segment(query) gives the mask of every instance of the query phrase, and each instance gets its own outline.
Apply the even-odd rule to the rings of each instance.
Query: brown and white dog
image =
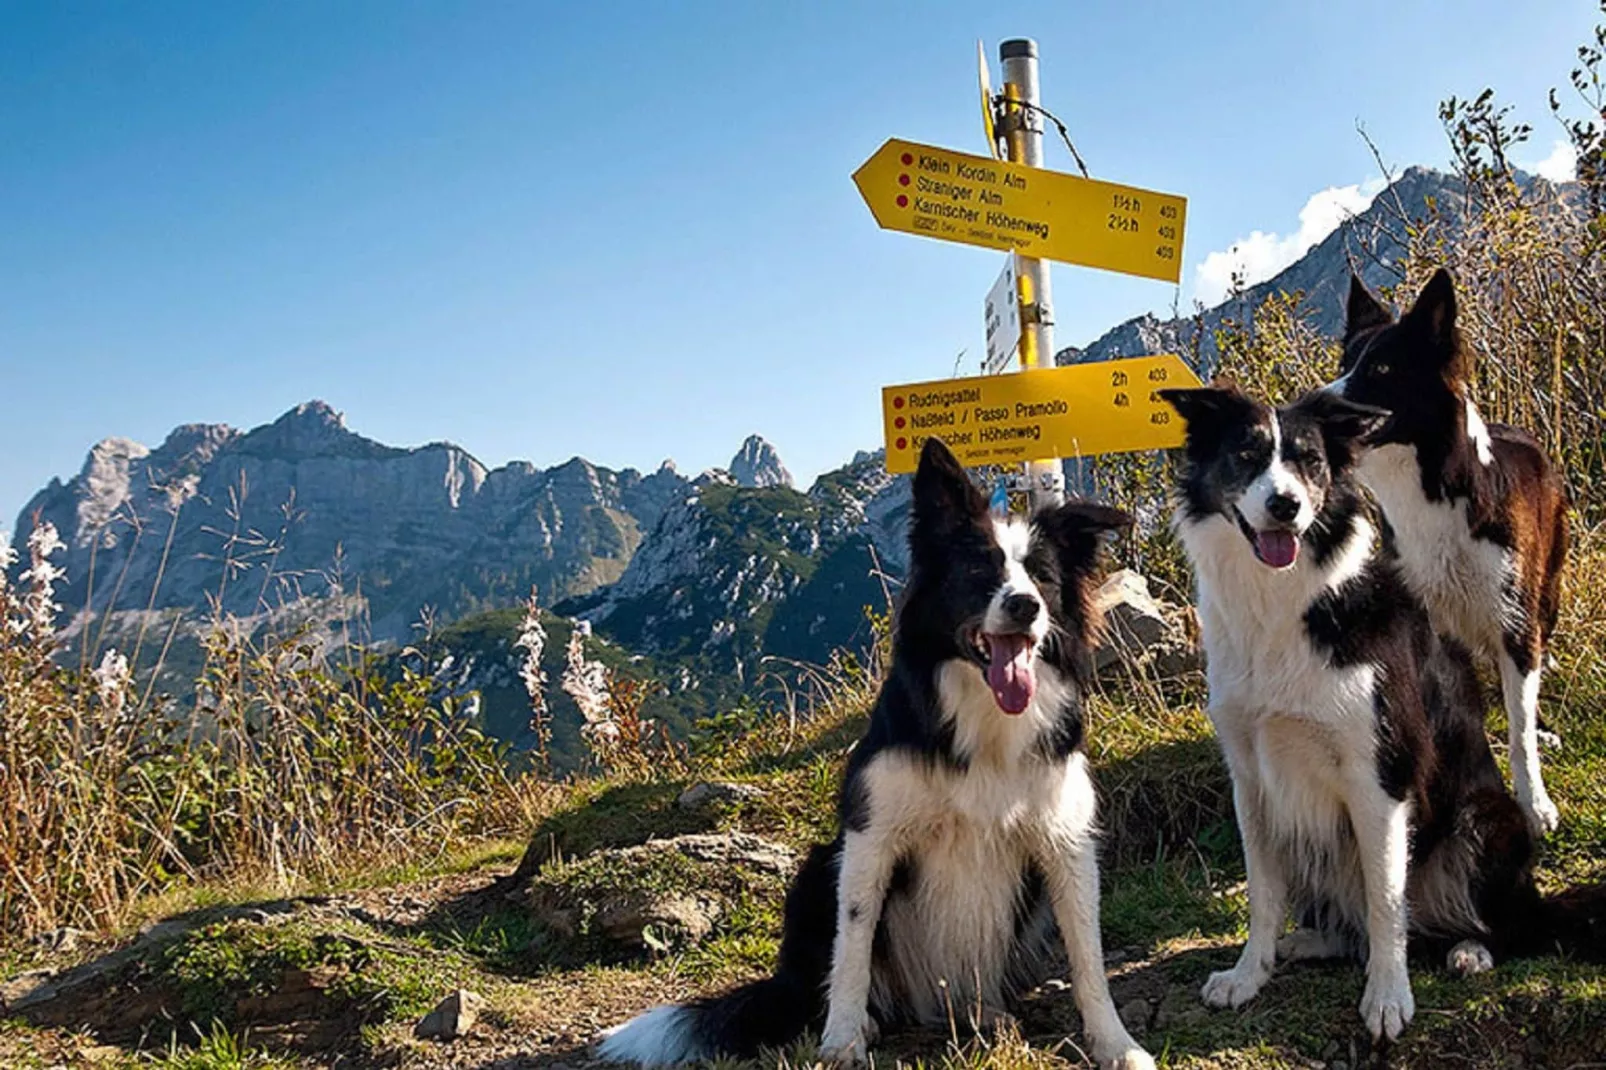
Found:
[[[1326,388],[1352,401],[1389,410],[1393,415],[1370,439],[1357,473],[1383,509],[1385,533],[1407,582],[1428,607],[1436,627],[1498,664],[1510,734],[1510,761],[1515,793],[1532,826],[1541,833],[1555,829],[1559,815],[1544,786],[1538,757],[1538,699],[1547,646],[1557,619],[1561,570],[1566,556],[1566,493],[1561,478],[1534,437],[1520,428],[1484,422],[1469,394],[1470,359],[1456,324],[1456,299],[1451,275],[1440,268],[1404,315],[1396,318],[1352,275],[1340,377]]]

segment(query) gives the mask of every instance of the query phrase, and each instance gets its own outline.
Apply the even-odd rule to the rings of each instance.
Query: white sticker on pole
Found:
[[[1022,330],[1017,284],[1017,261],[1015,253],[1009,253],[1003,270],[987,295],[984,310],[987,354],[984,368],[985,374],[997,374],[1011,367],[1011,359],[1020,341]]]

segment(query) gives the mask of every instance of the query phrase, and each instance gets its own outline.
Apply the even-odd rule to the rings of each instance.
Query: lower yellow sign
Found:
[[[882,388],[887,470],[892,473],[914,472],[925,440],[933,436],[944,441],[964,465],[971,467],[1176,447],[1185,439],[1181,418],[1156,393],[1164,387],[1199,387],[1200,380],[1177,355],[1162,355],[1022,371],[1011,374],[947,380]]]

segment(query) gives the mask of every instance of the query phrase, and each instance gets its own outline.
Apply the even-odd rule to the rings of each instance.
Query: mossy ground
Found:
[[[357,1067],[499,1068],[583,1065],[594,1032],[659,1001],[705,993],[767,969],[777,949],[782,881],[755,879],[731,889],[711,935],[694,946],[620,956],[551,931],[533,917],[524,898],[505,894],[520,846],[500,842],[470,845],[405,870],[354,875],[349,885],[300,904],[284,918],[215,921],[141,957],[121,975],[132,990],[162,992],[166,1016],[136,1037],[97,1038],[94,1028],[33,1028],[15,1019],[0,1027],[0,1065],[145,1067],[172,1070]],[[1163,1065],[1189,1068],[1351,1066],[1584,1066],[1606,1062],[1606,969],[1551,958],[1505,963],[1488,975],[1462,981],[1424,963],[1414,972],[1418,1017],[1404,1040],[1388,1052],[1373,1051],[1356,1014],[1364,977],[1353,963],[1305,965],[1285,970],[1242,1012],[1208,1011],[1195,995],[1207,972],[1230,964],[1243,937],[1242,873],[1226,777],[1198,704],[1198,681],[1176,688],[1133,679],[1112,685],[1091,704],[1092,752],[1103,802],[1106,868],[1103,920],[1117,1004],[1149,1020],[1142,1039]],[[719,878],[671,860],[634,874],[612,872],[591,859],[595,851],[693,832],[744,831],[799,849],[833,833],[835,779],[863,723],[863,693],[804,723],[725,734],[680,760],[632,775],[582,779],[557,792],[531,835],[533,874],[582,898],[638,880],[694,889]],[[1606,875],[1606,720],[1599,716],[1606,672],[1594,650],[1573,648],[1546,687],[1546,711],[1566,745],[1548,758],[1547,776],[1564,813],[1563,827],[1546,843],[1542,879],[1551,889]],[[989,1037],[922,1033],[887,1037],[881,1061],[984,1070],[1080,1064],[1078,1019],[1069,990],[1049,987],[1021,1008],[1019,1032]],[[317,1034],[317,1021],[263,1027],[239,1012],[244,998],[268,996],[293,971],[320,971],[327,988],[309,1014],[343,1022],[326,1049],[294,1044]],[[491,1009],[471,1036],[448,1045],[412,1039],[411,1026],[437,999],[460,985],[486,996]],[[712,778],[760,787],[763,797],[689,812],[676,803],[686,786]],[[148,905],[146,918],[252,901],[251,889],[202,888]],[[813,1058],[806,1041],[761,1065],[801,1065]],[[6,973],[38,965],[45,951],[12,949]],[[1504,734],[1497,716],[1489,722],[1492,740]]]

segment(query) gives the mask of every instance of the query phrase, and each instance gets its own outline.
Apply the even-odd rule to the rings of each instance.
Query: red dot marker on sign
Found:
[[[903,437],[899,437],[896,441],[896,448],[901,450],[907,448],[907,439]]]
[[[907,207],[908,203],[908,196],[900,194],[896,199],[896,203],[898,207],[903,208]]]
[[[895,427],[900,430],[904,428],[906,424],[906,421],[904,417],[900,416],[895,418]]]
[[[907,186],[910,184],[910,176],[907,174],[901,174],[898,180],[900,185]]]
[[[906,152],[901,155],[901,161],[904,166],[910,166],[913,162],[913,154]]]
[[[893,400],[893,407],[901,409],[904,405],[904,398],[901,396],[895,396]]]

